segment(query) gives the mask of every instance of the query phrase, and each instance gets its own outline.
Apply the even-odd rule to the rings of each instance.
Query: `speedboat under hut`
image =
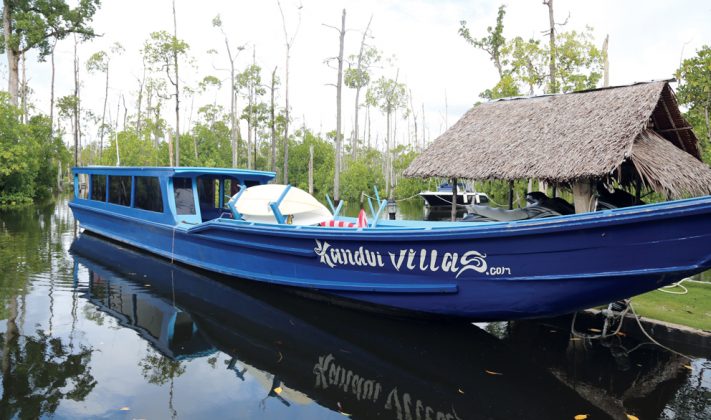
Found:
[[[702,162],[698,139],[680,112],[674,93],[666,80],[563,94],[504,99],[476,105],[417,158],[405,172],[404,176],[425,178],[432,177],[477,180],[507,180],[537,179],[546,184],[569,188],[573,192],[575,213],[642,203],[640,199],[640,189],[651,190],[671,199],[708,195],[711,191],[711,169]],[[494,220],[513,220],[569,213],[559,199],[542,204],[549,198],[539,192],[527,196],[528,202],[549,211],[539,212],[531,208],[508,211],[477,206],[472,207]],[[637,191],[631,195],[619,189],[611,191],[613,186]]]

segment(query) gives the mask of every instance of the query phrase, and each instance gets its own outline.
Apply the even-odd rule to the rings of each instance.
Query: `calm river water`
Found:
[[[339,419],[345,416],[361,419],[571,419],[584,413],[591,419],[624,419],[628,413],[643,419],[711,419],[711,362],[705,359],[687,360],[652,345],[641,345],[621,337],[603,343],[570,338],[569,331],[534,322],[478,324],[391,318],[347,310],[297,296],[269,286],[256,286],[183,267],[81,232],[64,200],[59,203],[0,213],[0,344],[2,348],[0,418],[182,418]]]

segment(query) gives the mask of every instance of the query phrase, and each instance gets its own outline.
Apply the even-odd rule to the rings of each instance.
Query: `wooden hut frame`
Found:
[[[534,178],[553,184],[570,185],[582,210],[585,205],[590,209],[590,201],[583,203],[593,190],[588,187],[593,181],[615,178],[625,186],[639,183],[671,198],[711,194],[711,169],[702,162],[698,140],[679,110],[673,91],[666,80],[562,94],[500,100],[475,105],[455,124],[433,142],[403,173],[408,177],[440,177],[479,180],[512,180]]]

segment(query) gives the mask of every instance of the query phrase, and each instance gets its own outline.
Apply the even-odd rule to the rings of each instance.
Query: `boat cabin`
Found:
[[[74,198],[78,202],[119,215],[136,216],[148,221],[171,224],[197,224],[231,214],[228,204],[230,198],[242,190],[252,186],[266,184],[276,176],[273,172],[236,169],[183,167],[108,167],[94,166],[73,169],[74,179]]]

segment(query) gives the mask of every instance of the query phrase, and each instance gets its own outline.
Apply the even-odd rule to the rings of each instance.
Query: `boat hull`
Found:
[[[347,229],[255,224],[220,219],[189,227],[152,223],[75,202],[70,205],[83,228],[179,262],[240,278],[279,284],[327,293],[343,298],[403,310],[469,318],[473,320],[505,320],[556,315],[594,306],[649,291],[711,267],[711,198],[696,199],[586,214],[520,222],[452,225],[445,227],[386,227],[371,229]]]
[[[452,200],[452,192],[447,193],[445,192],[440,193],[428,192],[418,194],[425,200],[426,205],[432,207],[440,207],[451,206]],[[467,192],[465,193],[458,193],[456,197],[457,203],[458,205],[478,204],[477,198],[480,194]]]

